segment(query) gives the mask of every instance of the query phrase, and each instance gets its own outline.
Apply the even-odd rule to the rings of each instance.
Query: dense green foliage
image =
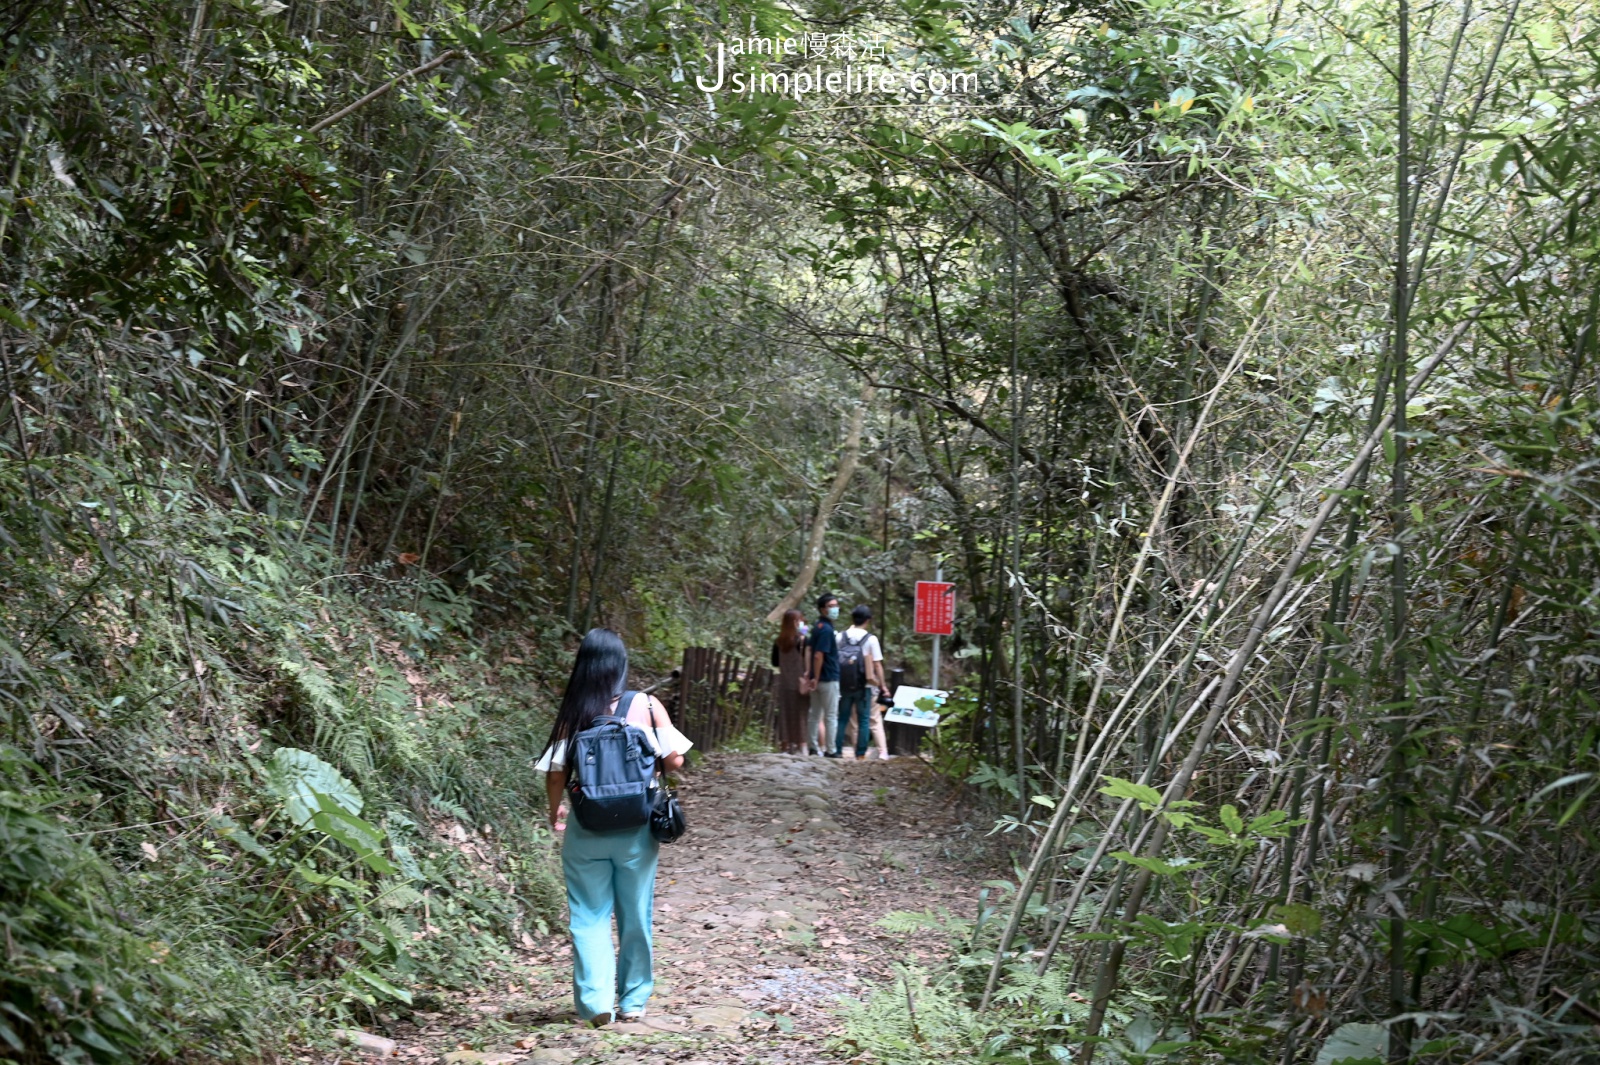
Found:
[[[767,486],[793,486],[827,457],[784,456],[757,416],[771,409],[768,384],[742,371],[770,344],[734,331],[744,300],[721,258],[693,254],[720,222],[677,159],[676,82],[657,65],[663,41],[699,31],[693,11],[348,4],[22,3],[0,15],[5,50],[0,85],[0,364],[7,387],[0,444],[0,683],[6,740],[39,767],[6,784],[7,829],[20,835],[3,907],[12,928],[0,1053],[25,1061],[269,1055],[286,1040],[322,1039],[337,1017],[403,1009],[417,989],[474,982],[519,938],[559,919],[535,760],[571,629],[605,617],[631,628],[647,668],[729,612],[707,595],[750,597],[793,521]],[[463,61],[405,79],[337,123],[318,122],[411,68],[454,55]],[[832,431],[826,406],[799,400],[777,408],[801,430]],[[758,130],[722,146],[697,138],[685,161],[760,144]],[[727,313],[673,314],[686,300]]]
[[[2,748],[6,790],[0,792],[0,838],[5,856],[0,885],[8,962],[0,978],[5,1003],[0,1032],[9,1053],[80,1047],[95,1055],[173,1055],[188,1047],[222,1055],[237,1047],[239,1034],[261,1023],[252,1011],[271,1004],[258,1001],[265,989],[242,967],[215,964],[198,950],[182,973],[173,971],[166,943],[141,941],[142,928],[121,927],[128,914],[107,904],[123,901],[121,892],[110,890],[115,880],[91,850],[75,839],[50,811],[65,800],[8,748]]]
[[[992,793],[1026,867],[1004,904],[983,901],[952,973],[911,974],[862,1008],[889,1061],[931,1054],[900,1000],[928,995],[929,1024],[999,1060],[1225,1060],[1582,1060],[1596,1053],[1596,720],[1595,285],[1600,37],[1561,5],[1216,4],[1184,0],[1021,6],[915,0],[879,5],[278,2],[22,1],[0,15],[0,374],[0,684],[6,734],[4,918],[23,948],[7,955],[4,1042],[25,1061],[250,1054],[321,1029],[329,1014],[396,1008],[417,987],[463,980],[524,928],[555,916],[531,760],[571,630],[618,624],[654,666],[691,640],[764,650],[761,616],[792,582],[810,528],[828,528],[820,581],[879,607],[892,656],[926,665],[905,631],[908,582],[942,561],[962,593],[946,668],[959,690],[935,749],[942,766]],[[715,41],[813,32],[883,36],[882,70],[977,77],[962,93],[705,94]],[[816,513],[856,402],[868,403],[860,465],[838,512]]]
[[[1389,1060],[1581,1060],[1593,1054],[1595,858],[1588,789],[1595,783],[1594,251],[1593,167],[1597,38],[1567,35],[1557,8],[1223,8],[1152,3],[1095,17],[1038,10],[987,54],[995,83],[1019,89],[997,112],[884,112],[851,149],[855,175],[826,186],[842,231],[833,248],[869,267],[888,309],[869,336],[834,343],[838,355],[905,399],[928,484],[913,495],[918,533],[937,537],[970,600],[959,634],[974,657],[945,757],[1012,807],[1001,827],[1032,832],[1036,849],[1018,899],[972,942],[970,995],[1018,1012],[987,1027],[991,1055],[1094,1057],[1097,1035],[1119,1056],[1288,1061],[1364,1040]],[[1117,1036],[1133,1016],[1147,1040]]]
[[[7,792],[7,921],[19,950],[7,956],[7,988],[26,988],[1,1034],[24,1059],[254,1053],[301,1029],[294,994],[334,1015],[410,1000],[407,988],[475,979],[525,929],[554,918],[560,889],[543,856],[542,811],[525,780],[546,695],[532,682],[556,666],[546,650],[541,669],[516,665],[523,644],[483,643],[459,653],[472,602],[445,589],[411,588],[390,608],[379,595],[359,599],[310,575],[318,557],[274,536],[275,521],[253,522],[170,479],[158,506],[132,486],[115,496],[121,531],[62,527],[47,553],[25,511],[8,514],[7,527],[41,560],[9,573],[5,654],[10,742],[29,749],[40,770],[16,760]],[[425,665],[397,641],[418,628],[436,632]],[[70,560],[105,549],[116,564],[76,565]]]

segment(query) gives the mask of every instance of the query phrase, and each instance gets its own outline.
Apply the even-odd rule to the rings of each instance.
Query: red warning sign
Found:
[[[947,636],[952,634],[954,606],[954,584],[945,582],[917,581],[914,620],[914,633],[919,634]]]

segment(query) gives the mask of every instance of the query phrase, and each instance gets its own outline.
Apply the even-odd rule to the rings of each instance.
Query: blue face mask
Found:
[[[826,615],[829,620],[836,620],[838,617],[840,612],[839,607],[835,606],[828,608]]]

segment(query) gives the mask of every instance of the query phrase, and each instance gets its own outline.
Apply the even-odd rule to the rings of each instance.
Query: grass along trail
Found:
[[[571,1014],[570,949],[562,931],[521,954],[520,971],[496,988],[434,999],[385,1031],[402,1059],[481,1065],[568,1063],[793,1063],[817,1061],[840,1031],[837,1014],[841,999],[858,999],[892,979],[892,964],[925,962],[943,954],[944,944],[930,932],[890,933],[876,923],[890,911],[968,907],[975,878],[962,854],[977,854],[976,833],[963,824],[950,787],[917,758],[858,762],[768,754],[712,754],[684,776],[680,792],[692,828],[682,842],[662,848],[656,900],[656,988],[647,1023],[592,1030],[576,1027]]]

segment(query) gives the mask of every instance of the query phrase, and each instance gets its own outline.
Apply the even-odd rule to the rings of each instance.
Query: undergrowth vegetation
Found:
[[[49,487],[51,507],[35,507],[27,489],[7,494],[0,525],[25,564],[7,567],[0,613],[4,695],[11,708],[4,766],[6,989],[0,1036],[22,1060],[263,1055],[286,1039],[318,1038],[331,1022],[406,1007],[415,989],[478,982],[525,933],[547,933],[562,903],[537,788],[530,783],[563,654],[560,639],[538,639],[536,627],[496,638],[475,631],[469,594],[376,571],[327,579],[317,547],[295,547],[295,525],[215,501],[165,461],[124,468],[124,483],[82,459],[32,465],[25,475]]]
[[[0,972],[0,1035],[11,1053],[27,1058],[49,1056],[173,1056],[189,1050],[225,1058],[252,1049],[252,1035],[287,1016],[290,996],[257,973],[231,945],[199,940],[175,957],[169,940],[178,924],[139,907],[139,878],[122,876],[64,825],[59,810],[70,802],[45,775],[9,747],[0,747],[0,900],[5,907],[6,965]]]

